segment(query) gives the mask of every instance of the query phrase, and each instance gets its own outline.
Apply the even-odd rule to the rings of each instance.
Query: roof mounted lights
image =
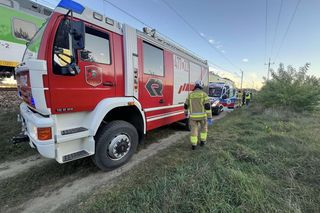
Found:
[[[100,14],[96,12],[94,12],[93,15],[94,18],[100,21],[104,20],[103,19],[103,15]]]
[[[64,9],[70,10],[76,13],[81,14],[82,14],[85,9],[85,7],[78,3],[72,0],[61,0],[57,7],[66,8]]]
[[[150,36],[155,38],[156,34],[156,30],[155,29],[151,29],[147,27],[144,27],[143,30],[143,32]]]
[[[113,26],[114,24],[114,20],[110,18],[106,17],[105,20],[106,23]]]

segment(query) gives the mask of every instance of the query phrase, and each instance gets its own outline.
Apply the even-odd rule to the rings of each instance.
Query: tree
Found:
[[[286,108],[297,111],[305,111],[303,110],[311,111],[319,109],[320,101],[320,79],[314,76],[307,75],[307,70],[308,72],[311,63],[306,63],[305,65],[297,70],[293,67],[289,65],[286,70],[283,64],[280,64],[277,72],[271,71],[272,79],[265,82],[265,84],[262,88],[257,97],[257,101],[266,107],[281,107]]]

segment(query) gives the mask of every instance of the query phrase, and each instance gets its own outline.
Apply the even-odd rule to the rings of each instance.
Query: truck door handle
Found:
[[[163,104],[164,102],[163,98],[162,100],[161,98],[159,101],[160,104]]]
[[[110,81],[106,82],[103,82],[103,86],[108,86],[113,87],[114,85],[114,83]]]

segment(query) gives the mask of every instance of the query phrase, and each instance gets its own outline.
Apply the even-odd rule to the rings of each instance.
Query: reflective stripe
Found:
[[[192,144],[193,145],[197,145],[197,139],[198,141],[197,136],[190,136],[190,140]]]
[[[207,132],[203,132],[205,133],[200,133],[200,137],[201,141],[204,141],[204,143],[207,139]]]
[[[211,110],[206,110],[206,113],[211,113]]]
[[[207,114],[200,113],[202,114],[190,114],[190,118],[206,118],[207,116]]]
[[[201,92],[192,92],[194,93],[190,93],[190,98],[189,96],[190,99],[203,98],[203,93]]]

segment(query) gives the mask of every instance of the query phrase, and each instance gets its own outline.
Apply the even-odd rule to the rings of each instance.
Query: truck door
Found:
[[[85,82],[92,87],[98,87],[104,90],[105,97],[115,97],[115,75],[114,64],[111,60],[111,49],[112,34],[107,33],[109,32],[99,30],[92,27],[86,26],[85,33],[85,50],[80,51],[79,58],[79,67],[84,73],[85,78]]]
[[[115,96],[115,70],[114,68],[115,60],[113,52],[113,34],[105,30],[99,28],[88,26],[85,27],[85,49],[77,52],[77,57],[78,61],[77,63],[80,69],[80,73],[76,75],[69,75],[64,73],[63,70],[68,60],[62,56],[72,52],[69,31],[65,29],[69,26],[68,20],[60,22],[53,42],[53,54],[51,58],[52,62],[52,70],[50,73],[50,82],[51,108],[54,113],[59,113],[83,111],[92,111],[100,101],[106,98]],[[62,54],[57,54],[55,50],[61,50]]]
[[[139,48],[140,61],[139,65],[140,67],[140,86],[139,99],[144,109],[158,107],[163,107],[172,105],[173,89],[173,55],[166,51],[147,42],[139,40],[138,44]],[[157,112],[161,114],[161,111]]]

